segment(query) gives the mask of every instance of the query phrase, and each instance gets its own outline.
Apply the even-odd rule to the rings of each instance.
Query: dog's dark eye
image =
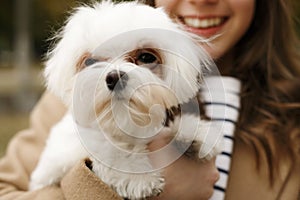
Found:
[[[146,67],[152,70],[152,69],[156,68],[160,63],[161,65],[161,60],[156,51],[151,49],[141,49],[136,52],[135,59],[135,64],[139,65],[140,66]]]
[[[138,56],[137,61],[138,62],[142,64],[148,64],[156,62],[157,60],[156,56],[150,53],[146,52],[147,53],[142,53]]]
[[[85,58],[84,65],[86,66],[90,66],[100,61],[94,58],[87,58],[86,60]]]
[[[128,57],[129,59],[128,61],[133,63],[141,67],[149,69],[153,73],[157,75],[157,76],[161,78],[163,77],[163,73],[162,66],[163,61],[159,50],[151,48],[144,48],[142,49],[138,49],[130,53]]]

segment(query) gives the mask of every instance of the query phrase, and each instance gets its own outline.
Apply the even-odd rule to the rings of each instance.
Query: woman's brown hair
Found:
[[[242,94],[242,107],[237,132],[237,138],[252,146],[256,153],[258,167],[260,164],[260,156],[265,156],[268,162],[270,183],[273,183],[274,176],[280,168],[280,162],[286,159],[291,163],[291,169],[296,166],[295,158],[299,157],[300,149],[300,61],[300,50],[299,39],[296,34],[293,14],[293,2],[290,0],[258,0],[256,3],[256,9],[253,22],[249,30],[236,46],[235,51],[235,63],[231,73],[242,81],[243,85]]]
[[[274,176],[280,168],[280,162],[287,158],[291,165],[291,171],[296,165],[295,157],[299,157],[300,151],[300,54],[300,50],[299,39],[295,32],[295,16],[293,15],[294,1],[290,0],[257,0],[256,5],[254,19],[248,31],[235,47],[234,63],[230,75],[237,77],[242,81],[242,95],[241,93],[242,105],[239,121],[237,125],[236,139],[239,140],[253,148],[256,153],[257,163],[258,169],[263,155],[266,159],[269,170],[270,184],[273,184]],[[144,3],[154,6],[154,0],[144,0]]]

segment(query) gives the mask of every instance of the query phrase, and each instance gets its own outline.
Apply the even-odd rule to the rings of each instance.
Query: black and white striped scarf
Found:
[[[240,106],[240,96],[241,84],[239,80],[232,77],[211,76],[205,78],[205,85],[201,92],[202,99],[203,101],[207,116],[211,118],[213,122],[217,125],[221,125],[224,137],[223,144],[223,149],[221,154],[217,156],[216,161],[216,165],[220,173],[220,178],[217,182],[214,187],[214,193],[210,200],[221,200],[225,199],[226,190],[228,177],[230,172],[231,158],[234,142],[234,137],[235,125],[238,119]]]

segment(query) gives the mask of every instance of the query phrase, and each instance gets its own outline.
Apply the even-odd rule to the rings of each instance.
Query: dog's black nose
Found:
[[[121,71],[114,70],[110,72],[109,72],[106,77],[106,84],[109,90],[114,91],[119,91],[125,88],[128,80],[128,76],[125,72]]]

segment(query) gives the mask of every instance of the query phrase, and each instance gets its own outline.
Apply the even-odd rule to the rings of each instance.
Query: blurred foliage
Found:
[[[49,1],[39,0],[26,0],[30,5],[30,21],[31,37],[33,41],[33,50],[34,54],[38,57],[45,53],[48,46],[47,39],[61,26],[67,15],[69,10],[70,11],[76,6],[80,4],[88,2],[88,0],[81,0],[80,2],[75,0],[53,0]],[[0,13],[0,50],[5,50],[12,51],[14,43],[13,43],[15,35],[14,33],[15,27],[16,18],[14,13],[15,5],[16,1],[12,0],[1,0]]]
[[[11,1],[9,0],[2,0],[0,8],[0,28],[1,26],[0,33],[0,50],[3,49],[10,49],[12,48],[12,44],[13,38],[12,39],[13,27],[13,23],[11,19],[13,19],[13,5]]]
[[[53,0],[49,1],[39,0],[32,0],[32,14],[31,19],[32,19],[31,23],[32,27],[32,36],[34,39],[34,50],[37,55],[43,55],[46,51],[49,45],[47,39],[51,37],[62,25],[68,14],[73,8],[79,5],[78,1],[70,0]],[[86,0],[82,0],[79,2],[84,3],[89,2]]]
[[[31,12],[30,21],[31,36],[33,41],[33,52],[36,58],[40,59],[42,55],[46,52],[49,45],[47,39],[51,37],[61,26],[63,22],[66,18],[69,12],[75,7],[81,4],[86,3],[92,2],[94,0],[52,0],[48,1],[42,0],[24,0],[30,3]],[[1,0],[0,13],[0,50],[12,51],[13,47],[15,24],[15,15],[14,11],[15,5],[16,0]],[[296,19],[297,25],[297,30],[300,36],[300,4],[299,0],[295,0],[295,7],[297,11],[297,15],[298,19]],[[125,1],[123,0],[113,0],[116,1]]]

